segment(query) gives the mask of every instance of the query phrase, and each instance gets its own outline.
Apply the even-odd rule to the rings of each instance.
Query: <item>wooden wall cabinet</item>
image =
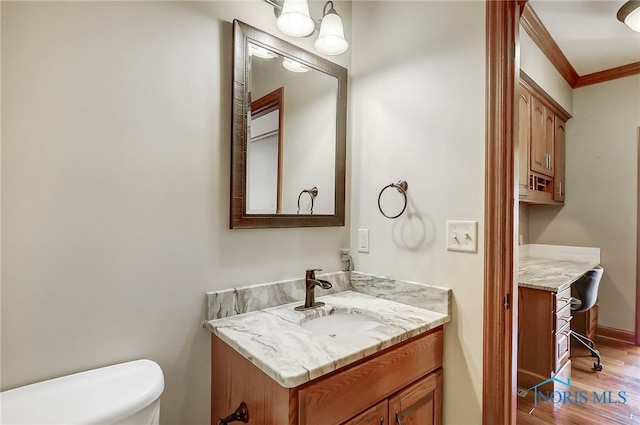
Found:
[[[538,86],[522,71],[518,97],[518,107],[519,125],[518,129],[519,195],[521,202],[537,204],[562,204],[565,199],[565,151],[566,121],[570,118],[569,114]]]
[[[554,114],[539,98],[533,95],[531,102],[531,170],[546,176],[553,177],[554,131]]]
[[[530,151],[531,127],[531,93],[520,85],[518,93],[518,110],[519,118],[518,137],[519,141],[518,148],[519,167],[518,178],[519,193],[521,198],[529,196]]]
[[[552,377],[556,377],[564,381],[570,376],[570,337],[569,333],[571,318],[570,304],[571,288],[558,292],[523,287],[519,287],[518,352],[518,386],[525,388],[531,388]],[[550,382],[540,389],[554,391],[556,382]]]
[[[216,336],[212,335],[211,424],[217,424],[217,420],[233,412],[243,400],[248,406],[251,423],[266,425],[365,425],[397,424],[397,417],[401,424],[442,424],[442,376],[443,330],[441,326],[295,388],[284,388],[273,380]]]
[[[566,127],[566,122],[562,120],[559,116],[555,115],[554,130],[555,173],[554,178],[554,185],[553,200],[559,202],[564,202],[565,198],[564,190],[565,186],[565,149]]]

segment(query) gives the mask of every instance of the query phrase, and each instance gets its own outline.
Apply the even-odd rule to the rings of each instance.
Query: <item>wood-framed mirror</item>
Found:
[[[233,96],[232,123],[230,228],[267,228],[344,226],[345,218],[347,69],[242,22],[234,19]]]

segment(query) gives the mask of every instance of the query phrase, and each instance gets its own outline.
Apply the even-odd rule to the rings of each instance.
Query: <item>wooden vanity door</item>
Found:
[[[341,425],[388,425],[388,400],[383,400],[383,401],[348,421]]]
[[[440,369],[402,390],[389,399],[389,423],[399,425],[442,425],[442,370]]]

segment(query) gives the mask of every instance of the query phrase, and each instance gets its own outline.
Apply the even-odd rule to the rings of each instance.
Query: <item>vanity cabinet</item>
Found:
[[[518,333],[518,386],[524,388],[531,388],[553,377],[565,381],[570,375],[570,323],[572,318],[570,307],[571,287],[557,292],[546,290],[520,287],[518,291],[519,302]],[[551,391],[555,390],[556,381],[550,381],[540,389]]]
[[[518,95],[518,155],[519,171],[518,176],[520,201],[525,203],[540,204],[562,204],[565,199],[565,148],[566,122],[571,116],[522,71]]]
[[[342,425],[384,425],[390,423],[388,419],[389,408],[388,404],[388,400],[384,400],[364,412],[349,420],[343,423]]]
[[[442,424],[442,377],[443,331],[441,326],[294,388],[284,388],[216,336],[212,336],[211,424],[216,424],[218,419],[226,416],[235,410],[241,402],[245,402],[249,411],[250,423],[269,425],[297,424],[301,425],[362,424]]]
[[[389,399],[383,401],[341,425],[361,425],[412,424],[429,425],[442,423],[442,371],[438,370],[397,393]]]

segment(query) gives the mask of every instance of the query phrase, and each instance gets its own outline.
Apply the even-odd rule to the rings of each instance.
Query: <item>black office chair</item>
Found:
[[[578,313],[586,311],[592,308],[595,304],[597,300],[599,284],[604,271],[601,266],[596,266],[595,268],[587,272],[578,280],[573,285],[579,297],[571,297],[571,308],[572,312]],[[601,355],[595,348],[594,342],[587,337],[572,330],[569,335],[574,338],[591,352],[592,357],[598,358],[593,367],[597,371],[601,371],[603,367],[601,361]]]

